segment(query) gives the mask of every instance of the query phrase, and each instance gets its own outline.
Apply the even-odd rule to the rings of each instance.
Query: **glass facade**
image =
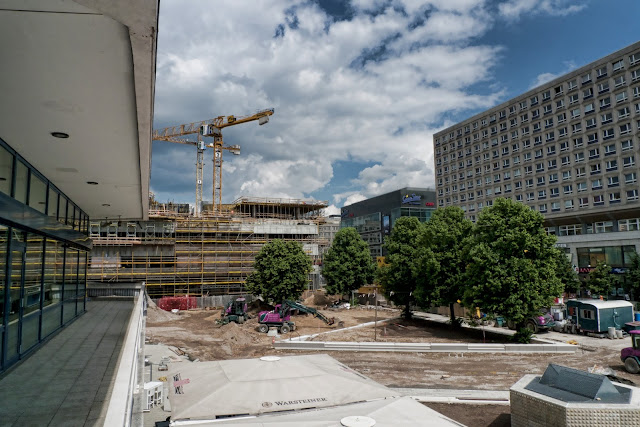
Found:
[[[86,234],[86,226],[89,222],[88,216],[76,206],[48,180],[0,139],[0,362],[0,373],[31,352],[45,339],[84,312],[85,308],[87,251],[91,248]]]
[[[599,263],[603,262],[614,268],[622,268],[630,266],[631,262],[631,256],[635,251],[635,247],[632,245],[628,245],[624,246],[613,246],[599,247],[577,248],[578,262],[578,268],[585,268],[594,267]]]

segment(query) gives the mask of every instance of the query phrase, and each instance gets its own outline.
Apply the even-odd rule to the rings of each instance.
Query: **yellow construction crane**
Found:
[[[222,154],[225,149],[236,155],[240,154],[240,145],[224,146],[221,129],[227,127],[258,120],[260,125],[265,125],[269,120],[269,116],[275,113],[273,108],[259,111],[252,115],[237,117],[232,115],[228,116],[220,116],[213,119],[170,127],[153,131],[152,140],[166,141],[197,146],[196,175],[196,215],[198,215],[203,198],[202,193],[204,153],[205,148],[213,148],[213,194],[212,207],[214,212],[219,211],[221,207],[222,187]],[[178,138],[192,134],[198,134],[198,141],[190,141]],[[214,141],[208,144],[203,141],[203,137],[213,137]]]

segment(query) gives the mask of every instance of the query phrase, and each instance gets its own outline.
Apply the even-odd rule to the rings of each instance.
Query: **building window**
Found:
[[[582,152],[577,152],[579,153],[575,153],[575,162],[580,162],[584,161],[584,153]]]
[[[584,114],[586,115],[594,112],[595,110],[594,103],[584,104]]]
[[[578,167],[580,168],[576,168],[576,177],[582,177],[586,175],[586,172],[585,167]]]
[[[599,206],[604,204],[604,199],[603,195],[597,195],[593,197],[594,202],[594,206]]]
[[[551,211],[554,212],[560,211],[560,202],[552,202],[551,205]]]
[[[612,176],[608,177],[608,188],[616,187],[619,186],[619,178],[616,174],[615,176]]]
[[[542,214],[543,213],[547,211],[547,205],[546,203],[544,204],[540,204],[539,206],[539,210]]]
[[[622,125],[619,127],[620,131],[620,135],[625,135],[631,133],[632,129],[631,128],[631,124],[627,123],[627,124]]]
[[[580,182],[576,183],[577,192],[582,192],[587,190],[587,183],[585,182]]]
[[[631,231],[639,231],[640,229],[640,218],[636,218],[632,219],[618,220],[618,229],[620,232]],[[637,189],[636,191],[636,200],[637,198]]]
[[[596,73],[598,79],[602,78],[607,76],[607,66],[605,65],[597,70]]]
[[[579,207],[588,207],[589,205],[589,201],[588,197],[583,197],[578,199],[579,203]]]
[[[625,174],[625,183],[628,184],[635,183],[637,180],[637,174],[636,172],[633,172]]]
[[[565,203],[565,210],[573,209],[574,206],[573,201],[572,199],[568,199],[570,200],[565,200],[564,205]]]
[[[549,181],[550,185],[552,183],[558,182],[558,175],[557,173],[553,173],[549,175]]]
[[[592,183],[592,189],[594,190],[601,189],[602,187],[602,180],[598,178],[591,181]]]
[[[591,77],[589,72],[581,77],[581,83],[584,84],[585,84],[591,81]]]
[[[611,204],[620,203],[621,200],[619,192],[609,193],[609,203]]]
[[[589,160],[594,159],[599,157],[599,150],[597,147],[589,150]]]
[[[599,101],[600,108],[602,109],[607,108],[611,105],[611,101],[609,96],[607,96]],[[585,114],[586,112],[586,107],[585,109]]]
[[[574,138],[573,140],[574,144],[574,148],[579,148],[583,146],[583,141],[582,137],[578,137],[580,138]]]
[[[626,91],[621,91],[623,92],[616,93],[615,98],[617,103],[626,101],[627,99],[627,95]]]
[[[566,194],[572,194],[573,190],[572,185],[570,184],[568,185],[563,186],[563,193]]]
[[[618,110],[618,119],[623,119],[629,116],[630,112],[629,107],[626,106]]]
[[[613,72],[619,71],[623,69],[624,67],[624,61],[625,60],[621,59],[617,61],[616,61],[612,64],[613,66]]]
[[[590,165],[590,174],[592,175],[597,174],[601,172],[601,167],[600,163],[598,163]]]
[[[582,226],[579,224],[575,224],[571,225],[564,225],[559,227],[559,234],[560,236],[564,236],[581,235],[582,233]]]
[[[569,170],[567,171],[563,171],[562,174],[563,180],[570,180],[571,178],[571,171]]]
[[[617,170],[618,166],[617,164],[617,160],[613,159],[606,162],[606,170],[607,172]]]
[[[594,225],[594,229],[595,233],[606,233],[613,232],[613,221],[606,221],[602,222],[596,222]]]
[[[598,93],[601,94],[609,91],[609,84],[608,82],[598,83]]]
[[[574,123],[576,124],[572,124],[572,133],[578,133],[582,131],[582,123]]]
[[[634,190],[628,190],[626,193],[628,202],[629,201],[637,201],[638,199],[638,190],[636,189],[632,189]]]
[[[589,98],[593,97],[593,88],[590,87],[583,90],[583,100],[589,99]]]
[[[628,168],[626,167],[631,167],[635,165],[635,157],[633,156],[629,156],[624,158],[623,159],[623,167]]]
[[[614,79],[614,86],[617,88],[622,86],[626,83],[624,74],[622,74]]]
[[[629,140],[621,141],[621,151],[627,151],[633,149],[633,142],[630,138]]]
[[[569,96],[569,104],[572,105],[578,103],[579,99],[579,95],[577,93]]]

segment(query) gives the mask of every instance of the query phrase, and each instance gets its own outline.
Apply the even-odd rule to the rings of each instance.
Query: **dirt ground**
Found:
[[[272,337],[257,331],[258,323],[257,318],[258,310],[268,308],[263,306],[248,310],[253,317],[241,325],[232,322],[226,325],[216,324],[221,318],[221,310],[190,310],[174,314],[149,306],[146,327],[146,335],[148,343],[161,343],[181,348],[193,359],[204,361],[259,357],[264,355],[273,354],[283,355],[287,353],[274,350],[272,346]],[[334,310],[330,309],[320,309],[321,313],[335,320],[334,325],[327,325],[321,320],[310,315],[295,315],[290,319],[296,323],[296,329],[285,336],[292,337],[321,333],[374,321],[377,315],[373,309]],[[378,321],[399,316],[398,310],[379,309],[377,313]],[[374,332],[372,328],[370,341],[374,339]]]
[[[584,370],[597,365],[613,369],[618,377],[640,383],[637,377],[627,373],[619,357],[619,351],[603,348],[581,346],[575,354],[534,354],[428,353],[346,352],[339,351],[330,353],[337,360],[382,384],[391,387],[435,389],[466,389],[507,390],[525,374],[542,374],[550,362]],[[145,334],[149,343],[160,343],[181,348],[193,359],[204,361],[227,359],[260,357],[266,355],[281,355],[303,354],[311,352],[288,350],[275,350],[272,345],[273,338],[257,331],[257,307],[252,318],[242,325],[232,323],[220,326],[215,322],[220,319],[221,310],[192,310],[175,314],[149,307]],[[361,328],[335,332],[314,339],[330,341],[373,341],[375,336],[378,341],[430,342],[505,342],[507,337],[497,334],[482,334],[482,329],[451,330],[449,326],[418,319],[409,321],[398,319],[399,311],[386,309],[377,311],[378,319],[395,319],[382,326]],[[468,426],[496,426],[510,425],[509,406],[437,404],[428,403],[429,406]],[[310,335],[339,329],[339,320],[346,327],[374,321],[374,310],[357,308],[349,310],[320,309],[327,317],[336,317],[336,323],[330,326],[311,316],[292,316],[298,328],[287,336]]]

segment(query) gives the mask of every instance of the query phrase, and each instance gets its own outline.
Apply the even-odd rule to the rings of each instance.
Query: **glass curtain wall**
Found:
[[[53,220],[66,225],[68,229],[87,233],[88,216],[16,152],[0,139],[0,192],[5,200],[7,196],[21,203],[0,204],[0,373],[36,348],[46,338],[85,311],[87,249],[66,236],[46,222]],[[15,225],[15,213],[21,204],[34,209],[25,208],[24,212],[30,223],[24,226],[27,230]]]

